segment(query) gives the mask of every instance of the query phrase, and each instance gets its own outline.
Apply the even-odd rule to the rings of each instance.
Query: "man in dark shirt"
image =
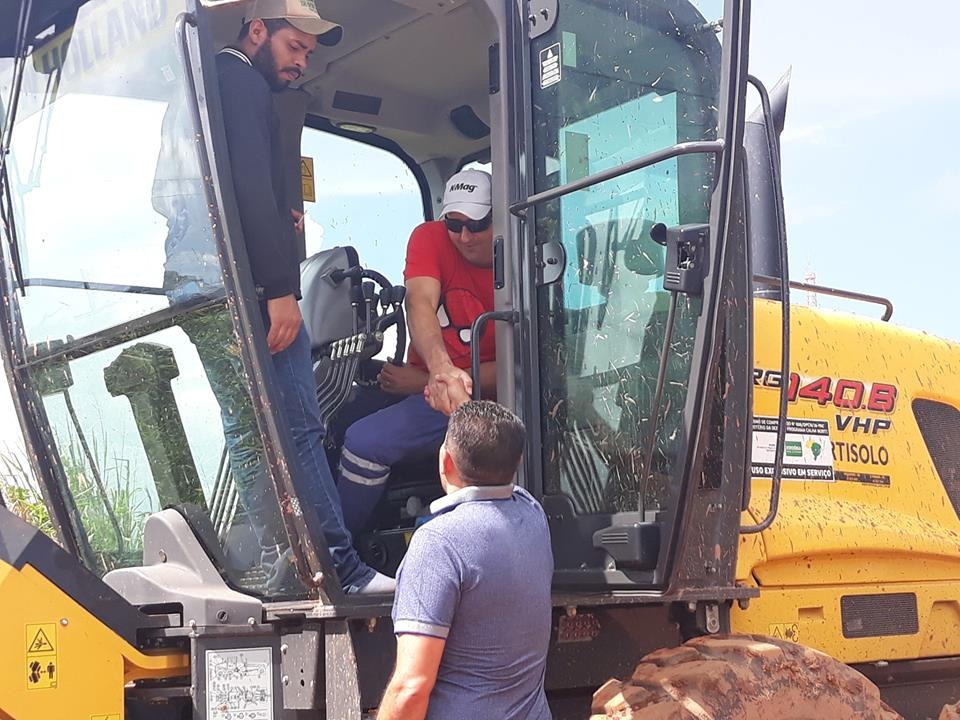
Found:
[[[302,215],[293,208],[293,196],[285,181],[279,127],[272,96],[300,78],[317,43],[333,45],[341,38],[341,27],[320,17],[312,0],[255,0],[236,43],[217,54],[217,66],[226,137],[237,204],[254,282],[260,295],[269,348],[283,398],[284,409],[296,443],[300,463],[311,484],[298,490],[301,499],[315,506],[341,582],[348,592],[391,592],[395,581],[375,572],[360,560],[343,521],[339,498],[326,461],[310,353],[310,342],[299,311],[300,283],[297,232],[302,232]]]

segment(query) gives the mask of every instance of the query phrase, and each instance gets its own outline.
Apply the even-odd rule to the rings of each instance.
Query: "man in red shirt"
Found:
[[[338,484],[346,525],[353,534],[365,530],[372,512],[383,493],[392,464],[437,452],[445,436],[449,414],[469,399],[475,380],[486,398],[496,395],[495,345],[492,327],[488,326],[480,340],[480,378],[470,378],[471,326],[477,315],[493,309],[493,265],[491,175],[480,170],[465,170],[451,177],[446,186],[441,220],[420,224],[413,232],[408,244],[404,274],[406,289],[406,315],[412,344],[406,366],[385,365],[379,382],[386,393],[406,396],[403,400],[353,423],[346,431],[341,455]]]

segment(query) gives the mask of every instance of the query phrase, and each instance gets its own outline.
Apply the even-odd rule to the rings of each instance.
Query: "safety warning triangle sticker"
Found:
[[[28,648],[28,654],[38,654],[55,652],[55,648],[54,646],[42,628],[37,630]]]

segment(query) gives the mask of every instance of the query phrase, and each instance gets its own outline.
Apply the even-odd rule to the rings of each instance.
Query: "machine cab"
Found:
[[[553,530],[557,595],[618,593],[636,600],[692,598],[691,587],[734,598],[733,568],[745,453],[742,419],[749,416],[749,295],[739,154],[745,87],[746,10],[741,0],[441,0],[317,0],[320,13],[344,26],[339,43],[319,46],[300,82],[275,98],[295,207],[306,214],[303,312],[313,335],[318,389],[332,456],[337,452],[335,428],[376,362],[403,354],[402,271],[406,240],[415,225],[436,216],[445,179],[471,163],[493,173],[496,314],[483,319],[497,335],[498,399],[522,415],[531,437],[518,481],[542,502]],[[183,0],[37,0],[0,13],[0,86],[4,111],[2,329],[4,358],[50,527],[97,574],[157,562],[143,551],[150,515],[172,506],[184,517],[228,586],[267,600],[317,598],[334,605],[352,602],[342,592],[309,501],[292,438],[277,409],[277,391],[233,190],[214,55],[238,37],[247,4]],[[416,468],[401,469],[375,523],[356,543],[368,563],[394,570],[420,514],[439,487]],[[264,552],[290,557],[294,581],[272,578],[261,570]],[[238,468],[256,484],[238,488]]]

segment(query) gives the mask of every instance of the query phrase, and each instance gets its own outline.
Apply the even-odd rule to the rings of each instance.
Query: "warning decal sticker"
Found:
[[[796,643],[800,643],[800,632],[798,623],[777,623],[769,625],[768,636],[778,639]]]
[[[833,449],[829,434],[829,423],[825,421],[788,418],[785,438],[782,479],[830,482],[835,482]],[[777,433],[779,424],[777,417],[760,417],[753,418],[752,449],[752,476],[757,477],[772,477],[776,450]]]
[[[556,43],[540,51],[539,55],[541,72],[540,77],[540,88],[544,89],[560,82],[561,78],[561,47],[560,43]]]
[[[300,163],[300,167],[302,190],[302,197],[305,202],[316,202],[315,187],[314,164],[313,158],[301,156]]]
[[[58,676],[57,627],[56,623],[26,624],[26,661],[25,674],[27,689],[33,690],[52,689],[57,687]]]
[[[38,654],[55,653],[55,648],[48,635],[49,628],[45,629],[45,625],[41,625],[33,635],[33,639],[30,643],[27,649],[28,654]],[[47,624],[52,626],[55,632],[55,624]],[[29,628],[38,626],[27,626]]]

